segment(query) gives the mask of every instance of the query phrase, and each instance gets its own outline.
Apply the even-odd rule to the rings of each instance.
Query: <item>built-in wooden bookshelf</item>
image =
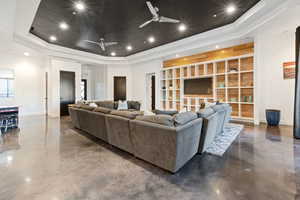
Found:
[[[175,66],[164,68],[161,72],[161,105],[163,109],[168,110],[172,109],[181,110],[185,108],[191,111],[197,111],[200,109],[202,102],[213,102],[218,101],[228,103],[232,106],[233,111],[231,116],[235,119],[254,121],[254,92],[255,88],[254,83],[254,64],[253,53],[249,54],[216,60],[189,64],[190,65]],[[203,77],[213,77],[213,96],[184,96],[184,80],[191,78],[200,78]]]

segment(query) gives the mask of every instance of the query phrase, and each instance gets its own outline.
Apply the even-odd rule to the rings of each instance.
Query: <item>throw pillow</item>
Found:
[[[155,115],[153,116],[137,116],[136,120],[148,122],[158,124],[167,126],[172,127],[174,127],[174,121],[172,116],[168,115]]]
[[[179,113],[183,113],[187,112],[187,107],[184,107],[183,109],[179,111]]]
[[[180,113],[175,115],[174,118],[175,124],[176,126],[180,126],[185,124],[198,118],[197,114],[193,112],[186,112],[184,113]]]
[[[120,101],[118,102],[118,106],[117,110],[127,110],[128,109],[128,105],[127,101]]]
[[[179,111],[173,110],[154,110],[153,112],[157,115],[168,115],[172,116],[179,113],[177,112]]]
[[[95,103],[93,102],[88,105],[95,108],[99,106]]]
[[[144,115],[147,116],[154,116],[156,114],[150,111],[146,111],[148,110],[144,111]]]

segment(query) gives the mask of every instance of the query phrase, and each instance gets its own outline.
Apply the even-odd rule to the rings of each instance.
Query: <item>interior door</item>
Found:
[[[71,72],[61,71],[60,74],[60,115],[63,116],[69,115],[68,109],[68,105],[70,104],[74,104],[75,102],[75,72]]]
[[[294,136],[296,139],[300,139],[300,27],[297,28],[296,37],[296,77],[295,90],[294,117]]]
[[[114,101],[117,101],[122,100],[122,101],[126,100],[126,77],[114,77]]]
[[[151,103],[152,101],[151,105],[153,111],[154,110],[156,109],[155,100],[156,102],[156,96],[155,92],[156,94],[155,87],[156,89],[155,80],[155,75],[152,75],[151,78]]]

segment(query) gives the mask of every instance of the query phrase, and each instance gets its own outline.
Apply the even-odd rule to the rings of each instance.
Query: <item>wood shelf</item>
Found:
[[[208,102],[213,102],[217,101],[227,103],[231,105],[233,110],[232,115],[233,118],[237,119],[253,121],[254,119],[254,109],[255,105],[254,92],[255,88],[254,81],[254,63],[253,54],[249,55],[244,55],[226,59],[202,63],[195,63],[190,65],[170,67],[162,70],[161,75],[161,94],[162,96],[161,107],[166,110],[175,109],[179,111],[184,108],[190,111],[198,111],[203,103]],[[184,95],[183,89],[184,85],[184,79],[191,78],[203,78],[206,77],[213,77],[213,95],[206,96],[192,95]]]

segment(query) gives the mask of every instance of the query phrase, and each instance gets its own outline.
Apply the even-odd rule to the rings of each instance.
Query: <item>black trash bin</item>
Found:
[[[280,110],[268,109],[266,111],[266,116],[267,122],[269,126],[278,126],[280,121],[280,114],[281,116]]]

